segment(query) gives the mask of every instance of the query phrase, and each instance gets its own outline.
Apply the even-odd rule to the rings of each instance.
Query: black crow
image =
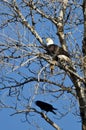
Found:
[[[42,101],[40,101],[39,100],[35,102],[36,105],[42,109],[40,110],[45,110],[46,112],[50,112],[49,111],[55,114],[57,114],[52,110],[58,110],[52,106],[52,105]]]

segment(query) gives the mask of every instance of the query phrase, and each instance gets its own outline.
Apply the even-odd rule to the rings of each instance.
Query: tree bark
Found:
[[[82,130],[86,130],[86,84],[85,84],[81,86],[80,90],[81,92],[79,98],[80,110],[80,114],[82,121]],[[83,9],[84,23],[84,35],[82,45],[83,59],[83,66],[84,78],[86,81],[86,0],[83,0]]]
[[[83,3],[83,9],[84,23],[84,35],[82,45],[83,59],[83,66],[84,76],[86,80],[86,1],[84,0]]]

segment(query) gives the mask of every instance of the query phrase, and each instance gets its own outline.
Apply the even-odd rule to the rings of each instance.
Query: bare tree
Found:
[[[43,99],[52,104],[54,102],[57,108],[57,119],[65,116],[74,108],[76,108],[72,111],[76,110],[81,119],[82,126],[82,130],[86,130],[86,1],[84,0],[41,0],[19,0],[21,1],[13,0],[0,0],[0,74],[0,89],[1,93],[0,106],[2,108],[10,108],[14,110],[13,115],[21,113],[24,113],[27,121],[31,124],[35,116],[40,115],[46,122],[52,125],[55,129],[60,130],[61,128],[51,119],[49,117],[45,112],[40,112],[34,104],[34,101],[38,99]],[[72,68],[66,63],[62,61],[54,61],[51,56],[46,53],[45,45],[46,45],[46,37],[51,37],[57,45],[61,46],[62,48],[70,54],[71,58],[70,57]],[[51,64],[55,65],[53,74],[50,73],[50,68],[49,68]],[[63,99],[66,94],[67,97],[64,101]],[[36,121],[36,127],[41,127],[38,125]],[[31,113],[34,113],[34,116],[31,117]],[[58,105],[58,102],[62,103]],[[78,110],[76,109],[78,104]],[[8,103],[9,99],[11,101]],[[65,105],[68,103],[68,106]],[[34,123],[35,126],[35,120]]]

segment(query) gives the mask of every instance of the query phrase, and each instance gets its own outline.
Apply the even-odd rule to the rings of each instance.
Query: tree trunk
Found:
[[[84,0],[83,3],[83,9],[84,23],[84,34],[82,46],[83,58],[83,66],[84,76],[86,80],[86,0]]]
[[[80,91],[79,99],[80,109],[80,114],[82,121],[82,130],[86,130],[86,84],[85,84],[81,86]],[[83,59],[83,67],[84,77],[86,81],[86,0],[83,0],[83,9],[84,23],[84,35],[82,45]]]
[[[86,130],[86,88],[84,87],[82,87],[81,90],[81,94],[79,98],[80,110],[80,114],[82,122],[82,130]]]
[[[71,73],[69,75],[72,81],[73,82],[76,89],[76,91],[77,99],[79,103],[79,107],[81,119],[82,125],[82,130],[86,130],[86,83],[85,83],[81,81],[79,80],[81,79],[79,79],[74,75]]]

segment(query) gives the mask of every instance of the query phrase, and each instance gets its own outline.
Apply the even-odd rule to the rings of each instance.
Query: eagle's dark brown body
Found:
[[[54,58],[52,59],[58,60],[58,56],[61,55],[66,55],[64,56],[69,57],[71,56],[67,53],[69,52],[67,52],[60,47],[54,44],[50,45],[48,45],[46,49],[48,54],[52,56]]]
[[[64,50],[62,50],[64,49],[58,46],[59,45],[52,44],[47,46],[46,47],[47,54],[51,56],[53,60],[58,61],[58,60],[66,62],[67,64],[71,63],[70,56],[68,52]],[[51,74],[53,74],[54,66],[55,65],[51,64],[50,65]]]

